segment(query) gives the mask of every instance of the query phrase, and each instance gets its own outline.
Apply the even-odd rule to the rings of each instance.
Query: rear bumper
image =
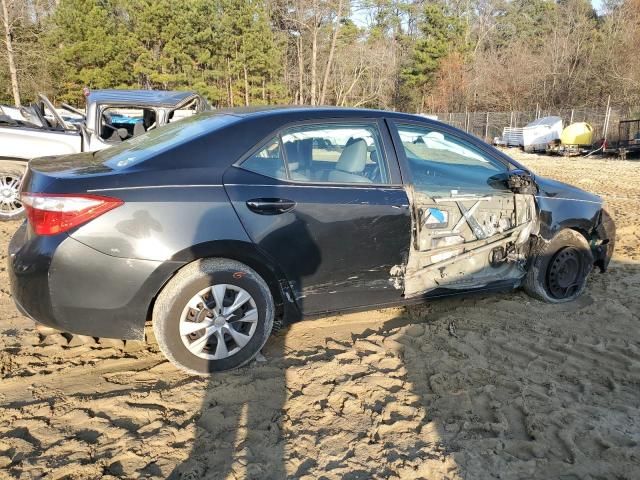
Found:
[[[113,257],[97,251],[64,234],[50,237],[41,237],[33,235],[24,223],[11,240],[9,248],[8,267],[13,298],[19,310],[39,323],[67,332],[99,337],[127,339],[143,339],[145,322],[153,299],[164,283],[181,264]]]

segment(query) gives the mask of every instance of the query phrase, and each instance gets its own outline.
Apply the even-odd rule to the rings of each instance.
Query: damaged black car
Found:
[[[20,194],[28,217],[10,242],[9,265],[13,296],[21,311],[39,322],[64,331],[97,337],[143,339],[145,323],[151,321],[160,349],[177,367],[200,375],[245,365],[260,351],[274,328],[303,317],[399,305],[472,292],[524,288],[531,296],[549,303],[569,302],[582,294],[593,266],[605,271],[614,249],[615,228],[599,197],[563,183],[541,178],[496,149],[459,130],[419,116],[382,111],[327,108],[267,108],[206,112],[139,136],[105,151],[31,160]]]

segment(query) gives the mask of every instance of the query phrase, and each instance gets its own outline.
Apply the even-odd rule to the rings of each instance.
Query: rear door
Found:
[[[405,274],[405,293],[409,297],[437,290],[460,290],[480,288],[499,282],[510,282],[518,279],[524,274],[525,250],[535,215],[535,205],[533,195],[515,195],[508,187],[509,164],[480,145],[468,136],[448,129],[441,129],[433,124],[391,121],[390,125],[411,199],[413,218],[412,248]]]
[[[226,173],[224,178],[225,188],[245,228],[252,240],[281,266],[288,279],[300,307],[305,314],[399,301],[402,297],[402,288],[394,279],[394,272],[407,260],[411,224],[408,199],[400,180],[399,170],[386,125],[381,120],[345,119],[332,121],[306,122],[292,125],[266,139]]]

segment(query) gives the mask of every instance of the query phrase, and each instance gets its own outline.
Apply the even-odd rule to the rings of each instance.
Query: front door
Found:
[[[440,293],[487,287],[497,282],[514,282],[523,277],[530,231],[534,227],[535,207],[533,195],[514,194],[508,187],[509,165],[478,145],[470,138],[426,124],[394,122],[392,129],[407,177],[411,179],[409,190],[412,201],[413,233],[411,253],[405,274],[405,293],[409,297],[436,291]]]
[[[305,314],[345,309],[372,304],[383,304],[401,300],[403,291],[393,274],[406,263],[410,241],[411,223],[408,198],[399,178],[396,161],[384,123],[358,120],[306,123],[287,128],[257,147],[245,158],[225,174],[225,188],[246,230],[253,241],[279,264],[287,276],[299,306]]]

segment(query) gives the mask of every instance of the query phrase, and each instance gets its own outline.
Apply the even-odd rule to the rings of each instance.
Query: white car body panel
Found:
[[[80,132],[66,132],[46,131],[41,129],[0,127],[0,157],[7,158],[31,158],[43,156],[77,153],[82,151],[82,140]]]
[[[46,110],[39,114],[29,115],[28,108],[23,111],[14,107],[0,106],[0,114],[22,123],[16,126],[0,123],[0,159],[6,160],[25,161],[37,157],[78,153],[85,151],[98,151],[118,143],[105,141],[98,133],[101,128],[101,118],[106,109],[122,107],[128,109],[137,108],[154,110],[156,117],[155,123],[152,128],[183,118],[202,110],[210,108],[206,100],[192,92],[151,91],[147,90],[97,90],[89,93],[86,100],[86,118],[81,117],[82,112],[76,109],[76,113],[63,109],[56,109],[44,95],[37,96]],[[51,125],[42,126],[45,121]],[[68,123],[63,117],[69,118]]]

